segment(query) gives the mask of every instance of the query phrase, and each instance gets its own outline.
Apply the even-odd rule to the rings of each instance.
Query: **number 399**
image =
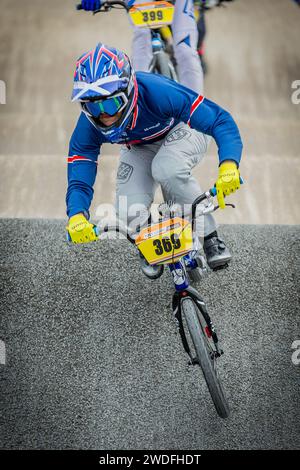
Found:
[[[163,11],[161,10],[156,10],[158,11],[142,12],[143,16],[143,22],[146,22],[158,20],[160,21],[163,20]]]

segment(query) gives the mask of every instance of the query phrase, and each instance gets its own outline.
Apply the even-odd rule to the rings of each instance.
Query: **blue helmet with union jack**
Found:
[[[111,47],[108,47],[103,44],[99,43],[96,48],[84,54],[77,60],[74,78],[74,83],[72,97],[72,101],[79,101],[82,109],[92,124],[106,136],[109,141],[113,143],[122,140],[122,135],[131,119],[137,102],[138,90],[135,74],[133,70],[128,56],[123,52]],[[106,126],[99,120],[100,114],[107,114],[112,116],[117,113],[121,113],[117,121],[110,126]]]

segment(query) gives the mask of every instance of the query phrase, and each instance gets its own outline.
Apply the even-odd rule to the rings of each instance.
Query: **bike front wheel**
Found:
[[[177,77],[173,64],[171,63],[169,58],[167,54],[163,51],[162,51],[154,55],[154,57],[153,62],[150,68],[150,71],[156,73],[160,74],[166,77],[174,80],[177,81]]]
[[[197,359],[201,368],[213,402],[217,412],[221,418],[227,418],[230,413],[229,405],[227,400],[221,383],[218,374],[216,367],[216,357],[214,348],[210,345],[209,340],[205,331],[204,320],[203,318],[203,324],[199,319],[203,316],[191,298],[186,298],[182,300],[181,306],[183,319],[193,344]]]

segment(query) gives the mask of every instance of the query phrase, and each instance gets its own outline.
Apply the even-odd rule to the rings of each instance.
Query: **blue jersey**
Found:
[[[230,114],[216,104],[178,83],[163,76],[144,72],[137,72],[138,98],[131,122],[123,134],[119,144],[125,144],[144,145],[163,138],[170,130],[180,122],[187,123],[190,127],[213,137],[217,143],[220,163],[225,160],[234,160],[239,166],[242,150],[242,144],[238,128]],[[68,164],[68,187],[66,199],[68,216],[70,217],[80,212],[88,213],[93,195],[93,188],[97,171],[97,163],[101,145],[108,141],[101,131],[96,129],[82,112],[70,141]]]

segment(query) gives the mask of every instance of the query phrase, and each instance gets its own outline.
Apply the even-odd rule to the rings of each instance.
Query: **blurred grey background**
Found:
[[[75,11],[76,0],[25,0],[0,0],[0,79],[7,84],[6,104],[0,104],[0,217],[34,217],[65,218],[66,162],[68,142],[79,113],[78,105],[70,103],[70,98],[75,60],[83,52],[93,47],[99,41],[121,48],[130,54],[132,31],[124,11],[114,11],[108,14],[93,16],[89,13]],[[300,78],[300,54],[299,50],[300,8],[290,0],[237,0],[225,8],[216,8],[207,13],[206,57],[209,69],[205,84],[205,95],[230,111],[239,125],[244,142],[244,153],[241,170],[246,185],[231,199],[238,205],[235,211],[227,210],[217,215],[221,223],[267,223],[294,224],[300,222],[299,197],[300,104],[292,104],[292,82]],[[99,203],[113,202],[116,167],[118,160],[118,146],[107,145],[103,148],[92,210],[93,217]],[[215,182],[217,174],[216,147],[212,145],[205,160],[195,172],[205,190]]]

